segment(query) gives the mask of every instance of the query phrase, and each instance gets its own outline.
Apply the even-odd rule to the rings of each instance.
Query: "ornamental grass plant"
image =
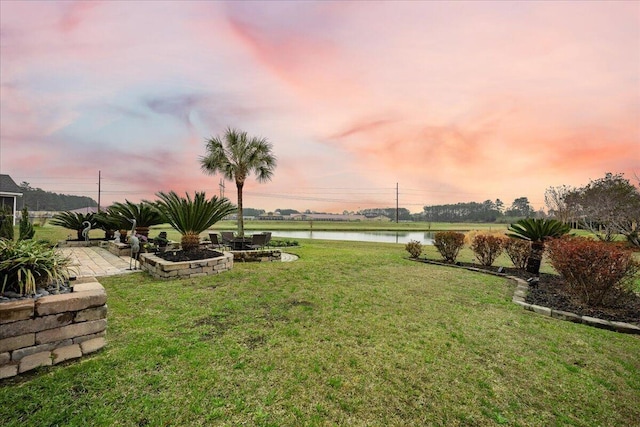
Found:
[[[68,279],[70,260],[50,246],[34,240],[21,240],[15,241],[0,239],[0,285],[2,293],[10,291],[23,295],[30,295],[35,294],[37,288]]]

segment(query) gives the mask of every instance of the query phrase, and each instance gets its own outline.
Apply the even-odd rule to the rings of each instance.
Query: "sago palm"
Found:
[[[507,236],[515,238],[531,241],[531,251],[526,263],[526,271],[533,274],[539,274],[540,267],[544,251],[545,241],[551,238],[555,238],[560,237],[566,234],[571,230],[570,226],[556,220],[542,219],[523,219],[509,226]]]
[[[137,204],[126,200],[124,203],[120,202],[113,203],[108,209],[109,214],[115,216],[119,216],[125,219],[124,224],[130,224],[124,228],[129,228],[131,224],[130,220],[135,218],[136,222],[137,233],[148,236],[148,228],[154,225],[158,225],[166,222],[161,212],[151,203],[143,201]]]
[[[97,223],[94,218],[95,213],[89,213],[85,214],[76,212],[65,211],[55,214],[50,221],[51,224],[76,231],[78,240],[83,240],[82,232],[85,227],[84,222],[90,222],[92,228],[97,228]]]
[[[206,141],[206,155],[200,158],[202,171],[209,174],[221,173],[226,180],[235,180],[237,190],[238,216],[238,235],[244,236],[243,207],[243,188],[246,180],[251,173],[255,173],[258,182],[265,182],[270,180],[276,165],[276,157],[271,153],[272,145],[265,138],[249,137],[246,132],[228,128],[223,137],[214,137]]]
[[[199,234],[206,230],[213,225],[228,215],[236,211],[236,207],[225,198],[219,198],[215,196],[207,200],[205,192],[196,192],[193,198],[187,193],[185,198],[178,196],[174,191],[168,193],[160,192],[156,194],[159,200],[155,202],[155,206],[162,212],[168,223],[182,235],[181,242],[183,250],[187,251],[199,248]]]

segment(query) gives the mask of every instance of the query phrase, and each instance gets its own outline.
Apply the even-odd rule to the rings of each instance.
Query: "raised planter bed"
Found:
[[[86,278],[73,283],[73,292],[65,294],[44,296],[38,299],[26,299],[0,303],[0,379],[14,376],[41,366],[50,366],[72,359],[79,358],[102,348],[106,343],[105,338],[107,323],[107,295],[102,285],[93,278]]]
[[[235,262],[278,262],[282,260],[282,253],[280,249],[260,249],[256,250],[250,250],[234,251],[230,251],[233,255]]]
[[[151,253],[140,253],[139,258],[141,269],[149,272],[153,277],[161,279],[191,278],[217,274],[229,270],[233,267],[234,257],[230,252],[225,252],[220,256],[214,256],[210,258],[191,261],[174,262],[165,260]],[[212,251],[212,255],[219,253]]]

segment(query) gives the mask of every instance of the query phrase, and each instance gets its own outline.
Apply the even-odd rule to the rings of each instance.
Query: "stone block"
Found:
[[[107,317],[107,306],[105,305],[103,306],[91,308],[77,312],[76,313],[74,319],[75,323],[95,320],[102,319]]]
[[[615,330],[615,328],[613,324],[609,321],[592,317],[588,316],[582,316],[582,323],[597,327],[599,328],[611,330]]]
[[[41,366],[48,366],[52,365],[51,351],[46,351],[27,356],[21,359],[19,365],[18,372],[21,373],[34,369]]]
[[[36,333],[36,343],[40,344],[57,341],[61,341],[66,339],[100,332],[106,329],[107,323],[107,319],[101,319],[99,320],[90,321],[79,323],[77,323],[62,327]]]
[[[11,354],[8,352],[4,352],[6,353],[0,353],[0,365],[4,365],[9,363],[11,360]]]
[[[24,299],[26,300],[21,300],[6,302],[0,304],[0,324],[4,324],[21,320],[30,319],[34,314],[34,299]]]
[[[639,334],[640,334],[640,327],[628,323],[613,321],[610,322],[610,323],[616,331],[624,333]]]
[[[8,364],[10,365],[6,365],[0,366],[0,379],[2,379],[12,377],[17,375],[18,373],[18,365],[16,364]]]
[[[207,276],[207,273],[200,272],[202,273],[198,273],[190,274],[189,277],[190,278],[204,277]]]
[[[23,358],[30,355],[46,351],[50,351],[58,347],[68,346],[74,343],[71,339],[66,339],[68,340],[54,342],[27,347],[16,350],[12,352],[11,356],[13,361],[19,361]]]
[[[54,315],[39,317],[32,319],[15,322],[5,325],[0,331],[0,339],[6,338],[12,336],[16,336],[39,331],[49,329],[51,329],[69,324],[73,321],[73,313],[61,313]]]
[[[105,337],[106,335],[106,331],[104,331],[97,333],[78,337],[73,339],[73,343],[75,344],[79,344],[86,341],[101,337]]]
[[[77,284],[73,286],[73,292],[83,292],[96,290],[100,290],[104,291],[104,287],[98,282],[96,281],[92,281],[94,282],[89,282]]]
[[[71,345],[57,348],[52,351],[53,360],[53,364],[57,364],[65,361],[71,359],[78,358],[82,356],[82,352],[79,344],[73,344]]]
[[[551,315],[553,317],[562,320],[569,321],[577,323],[581,323],[582,321],[582,317],[576,314],[568,312],[557,310],[552,310]]]
[[[35,333],[28,334],[2,339],[0,339],[0,352],[11,351],[26,347],[33,346],[35,343]]]
[[[42,315],[81,310],[92,307],[101,306],[105,304],[107,299],[106,291],[102,290],[97,290],[82,292],[75,292],[66,294],[46,296],[36,301],[35,310],[38,315]]]
[[[551,316],[551,310],[550,308],[536,305],[531,305],[531,309],[535,312],[539,314],[550,316]]]
[[[103,337],[97,338],[91,340],[85,341],[80,344],[81,348],[83,354],[86,354],[94,352],[102,348],[106,345],[106,339]]]
[[[84,277],[79,277],[72,281],[72,286],[74,286],[78,284],[82,284],[87,283],[97,282],[96,278],[91,276],[86,276]]]

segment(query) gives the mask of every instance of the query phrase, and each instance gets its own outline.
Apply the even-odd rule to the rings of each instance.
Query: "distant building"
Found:
[[[294,220],[303,220],[310,221],[308,220],[323,221],[359,221],[366,220],[366,217],[364,215],[350,214],[345,215],[343,214],[311,213],[312,214],[293,214],[289,217]]]
[[[23,194],[20,188],[9,175],[0,174],[0,208],[8,209],[13,217],[13,225],[16,225],[16,213],[21,207],[18,203],[18,197],[22,197]]]

